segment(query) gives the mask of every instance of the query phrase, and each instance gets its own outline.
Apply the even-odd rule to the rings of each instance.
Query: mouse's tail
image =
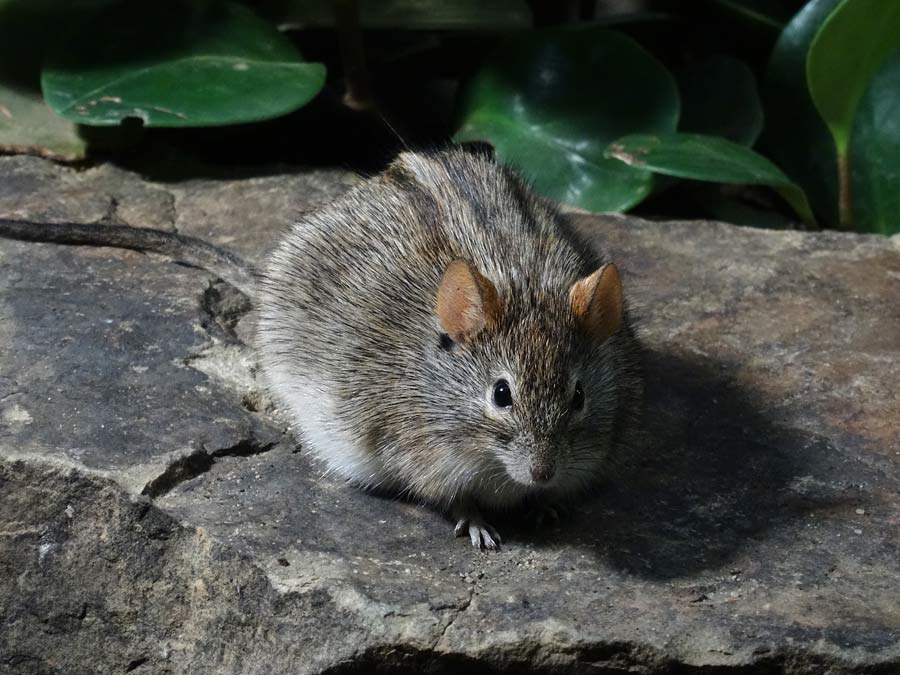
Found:
[[[253,299],[256,294],[256,270],[238,255],[198,238],[161,230],[120,225],[73,223],[43,223],[31,221],[0,218],[0,237],[29,241],[73,245],[108,246],[162,254],[184,264],[203,269],[220,277]]]

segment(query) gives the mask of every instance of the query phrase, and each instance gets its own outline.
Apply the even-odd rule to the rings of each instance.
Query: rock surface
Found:
[[[507,522],[503,552],[478,554],[439,516],[414,505],[366,495],[331,480],[292,440],[258,386],[241,297],[205,274],[156,257],[107,249],[0,242],[0,661],[0,673],[297,673],[414,672],[859,673],[900,673],[900,238],[751,230],[714,223],[654,223],[619,217],[582,217],[579,224],[621,264],[646,347],[649,380],[648,444],[597,497],[561,524],[537,530]],[[353,179],[337,171],[157,183],[108,165],[76,172],[35,158],[0,157],[0,214],[22,217],[105,221],[178,228],[259,257],[290,217],[344,190]]]

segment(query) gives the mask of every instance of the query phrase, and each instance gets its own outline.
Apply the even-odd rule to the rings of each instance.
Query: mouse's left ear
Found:
[[[572,310],[584,329],[600,341],[604,340],[614,333],[623,324],[624,312],[624,305],[621,281],[617,267],[612,263],[607,263],[588,276],[577,281],[570,289],[570,297]]]
[[[436,303],[436,314],[443,329],[454,342],[464,342],[478,333],[486,327],[492,328],[499,324],[501,312],[499,298],[494,284],[480,273],[469,261],[457,259],[448,264],[438,288]]]

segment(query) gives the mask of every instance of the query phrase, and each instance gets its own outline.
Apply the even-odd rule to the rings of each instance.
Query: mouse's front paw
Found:
[[[480,513],[469,511],[455,514],[457,521],[454,530],[455,537],[468,535],[473,546],[480,550],[499,550],[501,546],[501,539],[497,531],[481,517]]]

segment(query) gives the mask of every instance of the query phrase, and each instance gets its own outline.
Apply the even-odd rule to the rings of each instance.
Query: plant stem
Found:
[[[373,105],[369,76],[366,63],[359,18],[359,9],[357,0],[333,0],[333,5],[340,49],[342,57],[346,89],[343,102],[350,108],[357,111],[370,110]]]
[[[853,226],[850,164],[848,151],[845,149],[838,153],[839,185],[839,221],[841,228],[849,229]]]

